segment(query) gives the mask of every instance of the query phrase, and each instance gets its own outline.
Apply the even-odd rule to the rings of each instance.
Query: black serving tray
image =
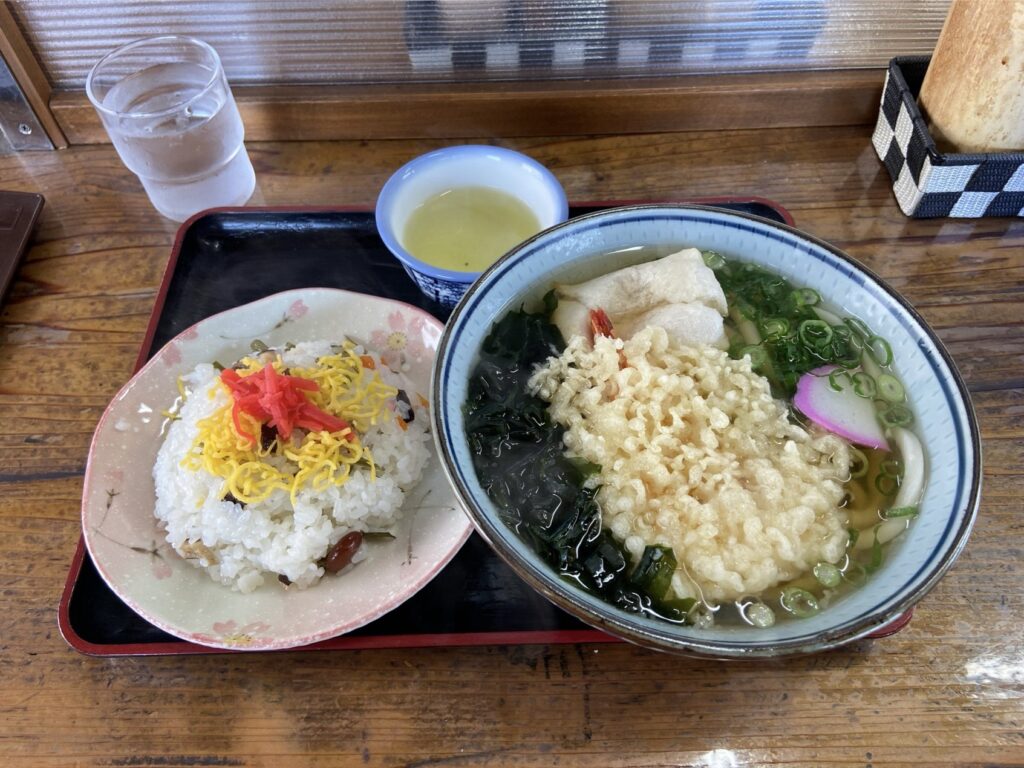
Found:
[[[416,305],[445,321],[448,311],[422,295],[378,237],[372,211],[244,208],[206,211],[182,225],[170,258],[139,357],[137,368],[177,334],[207,316],[287,289],[324,286],[378,295]],[[563,642],[606,642],[614,639],[579,622],[530,589],[475,533],[448,566],[413,598],[381,618],[346,635],[306,647],[312,649]],[[182,641],[150,625],[125,605],[102,581],[80,540],[60,605],[59,622],[64,637],[76,650],[97,655],[134,655],[226,652]],[[765,199],[717,199],[696,201],[788,223],[793,222],[785,210]],[[604,203],[572,207],[572,216],[611,206]]]

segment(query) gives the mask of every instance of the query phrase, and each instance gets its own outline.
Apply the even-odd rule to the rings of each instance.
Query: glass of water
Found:
[[[170,35],[137,40],[109,53],[93,67],[86,80],[86,90],[124,164],[139,177],[154,207],[165,216],[180,222],[206,207],[244,205],[255,189],[255,174],[244,145],[244,129],[218,54],[209,44],[194,38]]]

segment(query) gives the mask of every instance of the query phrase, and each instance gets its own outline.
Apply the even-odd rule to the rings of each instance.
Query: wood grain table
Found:
[[[215,766],[437,765],[588,766],[1024,766],[1024,326],[1024,220],[913,221],[899,213],[865,128],[817,128],[497,142],[527,151],[554,170],[574,199],[670,199],[717,195],[760,195],[786,205],[800,226],[850,252],[904,293],[941,335],[971,389],[983,436],[985,467],[981,516],[964,554],[899,635],[808,658],[769,663],[719,663],[671,657],[624,645],[525,646],[105,659],[82,656],[66,645],[57,630],[56,606],[79,533],[79,503],[88,443],[101,411],[131,371],[177,226],[154,213],[137,182],[107,145],[0,158],[0,187],[44,193],[47,201],[35,241],[0,315],[0,765]],[[287,205],[371,205],[383,181],[400,163],[443,142],[258,143],[250,147],[259,181],[256,203]]]

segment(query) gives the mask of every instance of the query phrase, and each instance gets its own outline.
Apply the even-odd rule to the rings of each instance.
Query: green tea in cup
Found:
[[[469,186],[449,189],[429,198],[411,212],[401,238],[402,245],[414,256],[424,262],[446,270],[470,272],[481,272],[512,247],[540,231],[542,227],[536,215],[526,204],[509,193],[483,186]]]

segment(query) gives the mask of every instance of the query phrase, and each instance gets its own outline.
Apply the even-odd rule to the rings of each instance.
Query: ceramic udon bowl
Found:
[[[820,651],[849,642],[890,626],[934,586],[965,546],[979,504],[981,459],[977,426],[967,391],[953,363],[937,337],[905,299],[853,259],[828,244],[792,228],[749,215],[700,206],[634,206],[582,216],[547,230],[516,248],[485,272],[466,294],[449,321],[439,347],[432,392],[436,441],[446,472],[480,534],[522,578],[556,604],[589,624],[625,639],[655,649],[720,658],[766,657]],[[557,281],[575,282],[652,257],[639,251],[641,245],[663,250],[692,245],[765,266],[791,279],[796,285],[815,288],[828,303],[863,320],[892,344],[896,369],[905,384],[930,468],[919,516],[888,552],[882,567],[862,586],[810,618],[780,621],[770,628],[725,625],[702,629],[671,624],[623,611],[565,582],[502,522],[476,477],[464,426],[462,407],[481,344],[493,322],[509,310],[538,299]]]

